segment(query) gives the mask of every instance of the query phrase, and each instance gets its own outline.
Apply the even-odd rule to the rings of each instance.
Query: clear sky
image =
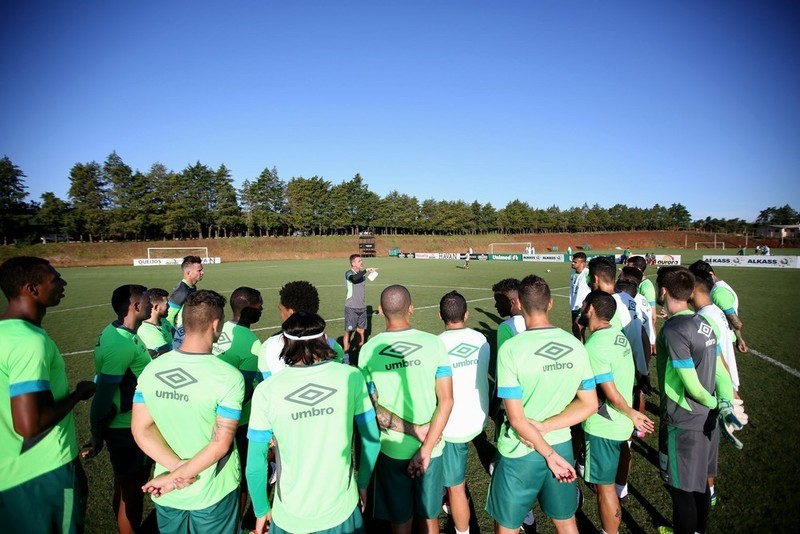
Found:
[[[750,0],[603,1],[341,0],[317,1],[11,1],[0,6],[0,151],[24,171],[31,200],[48,190],[67,200],[70,168],[77,162],[103,161],[114,149],[130,167],[146,172],[156,161],[177,172],[198,160],[214,169],[224,162],[237,184],[275,166],[282,180],[318,175],[336,184],[360,173],[371,190],[383,196],[394,189],[424,199],[490,202],[498,209],[517,197],[535,207],[622,204],[644,207],[682,202],[696,219],[708,216],[753,220],[763,208],[788,204],[800,210],[800,3]]]

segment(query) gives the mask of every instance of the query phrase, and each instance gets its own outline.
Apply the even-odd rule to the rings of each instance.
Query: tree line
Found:
[[[642,208],[617,204],[607,209],[596,204],[562,209],[554,205],[543,209],[516,198],[498,210],[490,203],[423,199],[394,190],[383,197],[371,191],[360,175],[336,184],[317,176],[281,179],[276,168],[265,168],[258,177],[244,180],[240,188],[236,189],[229,169],[223,164],[214,169],[198,161],[177,172],[155,162],[147,172],[135,171],[114,151],[101,164],[95,161],[74,164],[69,173],[70,186],[67,199],[61,199],[51,192],[44,193],[39,201],[28,201],[23,172],[6,156],[0,162],[0,228],[5,242],[33,242],[44,237],[84,241],[181,239],[240,236],[326,235],[357,234],[366,230],[381,234],[445,234],[524,233],[697,229],[739,232],[749,224],[739,219],[692,221],[689,211],[680,203]],[[789,206],[765,210],[772,219],[798,216]]]

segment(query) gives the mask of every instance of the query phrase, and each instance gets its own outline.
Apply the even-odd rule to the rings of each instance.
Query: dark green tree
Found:
[[[102,240],[106,233],[108,222],[108,209],[110,204],[108,184],[104,177],[100,166],[97,162],[93,161],[85,164],[77,162],[70,171],[70,180],[71,184],[68,193],[70,201],[73,207],[74,223],[74,229],[81,241],[86,234],[91,243],[96,236]]]
[[[8,156],[4,156],[0,161],[0,232],[3,238],[3,244],[7,244],[9,240],[21,236],[25,223],[31,216],[32,206],[25,201],[27,194],[24,180],[25,174],[12,162]]]

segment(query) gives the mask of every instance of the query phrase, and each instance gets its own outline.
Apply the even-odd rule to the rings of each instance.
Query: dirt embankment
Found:
[[[358,251],[359,236],[311,236],[303,237],[210,239],[186,241],[77,243],[51,243],[20,247],[10,246],[0,247],[0,260],[19,255],[34,255],[48,258],[55,266],[84,266],[131,265],[134,258],[147,258],[148,247],[207,247],[209,256],[222,258],[224,262],[290,259],[305,259],[345,257]],[[431,236],[375,236],[376,256],[387,256],[390,249],[399,249],[404,252],[462,252],[471,247],[476,252],[487,252],[491,243],[531,243],[539,254],[557,249],[564,253],[570,246],[575,252],[588,245],[594,250],[607,250],[630,247],[633,252],[648,252],[666,248],[693,248],[696,241],[713,241],[713,235],[693,232],[631,232],[623,233],[541,234],[519,235]],[[495,252],[522,252],[525,244],[510,246],[495,246]],[[186,249],[174,251],[174,258],[199,252]],[[738,242],[728,237],[724,239],[729,247],[738,246]],[[173,256],[173,252],[157,251],[160,257]]]

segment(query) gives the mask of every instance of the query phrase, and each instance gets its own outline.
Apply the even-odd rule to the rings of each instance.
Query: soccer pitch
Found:
[[[738,355],[742,396],[751,421],[738,435],[746,446],[739,452],[726,443],[721,444],[717,491],[719,502],[710,515],[709,532],[736,532],[747,531],[796,532],[800,526],[797,511],[800,499],[800,463],[791,450],[800,434],[800,423],[793,410],[800,402],[800,355],[794,344],[800,322],[800,270],[753,268],[718,268],[718,275],[732,285],[739,295],[745,338],[752,353]],[[438,316],[438,301],[444,293],[456,289],[466,297],[470,312],[468,325],[484,333],[493,345],[495,329],[500,321],[493,306],[491,285],[503,278],[537,274],[548,280],[555,300],[550,321],[562,328],[569,329],[568,289],[570,264],[472,261],[467,271],[461,261],[366,258],[365,267],[378,267],[380,276],[367,286],[367,304],[377,312],[380,290],[391,284],[404,284],[411,292],[415,308],[411,323],[417,328],[438,334],[443,328]],[[179,267],[91,267],[59,269],[68,284],[62,304],[50,310],[42,323],[65,356],[71,387],[79,380],[92,378],[94,372],[92,350],[102,328],[115,318],[109,303],[112,290],[128,282],[172,290],[182,276]],[[349,266],[346,260],[314,260],[209,264],[199,288],[216,290],[227,297],[239,286],[259,288],[264,298],[264,315],[253,328],[262,340],[279,331],[278,289],[291,280],[308,280],[319,289],[321,303],[320,314],[328,321],[327,334],[341,339],[343,327],[344,275]],[[671,502],[658,477],[657,437],[652,435],[635,442],[630,501],[624,505],[621,532],[653,532],[671,517]],[[97,458],[84,463],[90,482],[88,532],[104,533],[116,531],[111,509],[111,473],[106,451]],[[471,448],[468,480],[480,532],[492,532],[492,521],[484,511],[488,476]],[[587,500],[578,516],[581,532],[600,532],[595,496],[579,482]],[[88,441],[88,403],[83,403],[75,410],[79,444]],[[680,251],[685,266],[702,256],[702,251]],[[540,532],[554,532],[552,525],[536,508]],[[371,315],[371,334],[384,330],[382,316]],[[648,415],[657,421],[657,396],[648,397]],[[494,427],[489,424],[484,449],[493,443]],[[655,267],[649,267],[645,275],[655,278]]]

